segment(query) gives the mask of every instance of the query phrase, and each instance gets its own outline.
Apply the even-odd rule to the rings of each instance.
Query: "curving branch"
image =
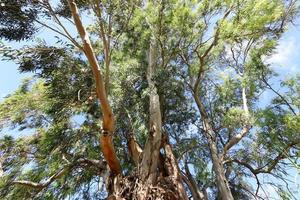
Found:
[[[296,145],[300,143],[300,140],[297,140],[287,145],[286,146],[276,157],[264,166],[257,169],[257,173],[270,173],[276,166],[279,162],[280,161],[288,157],[287,152]]]
[[[54,180],[58,179],[63,176],[63,175],[69,171],[69,167],[71,166],[67,166],[57,172],[42,183],[38,183],[24,180],[19,180],[13,181],[14,184],[18,184],[20,185],[29,187],[41,190],[42,189],[50,185]]]
[[[277,156],[265,165],[261,167],[255,168],[245,161],[240,160],[236,159],[232,159],[224,161],[223,164],[228,164],[226,163],[234,162],[245,167],[250,170],[251,173],[255,175],[262,173],[271,173],[271,172],[277,165],[280,161],[288,157],[287,152],[296,145],[300,143],[300,140],[296,140],[296,141],[289,143]]]

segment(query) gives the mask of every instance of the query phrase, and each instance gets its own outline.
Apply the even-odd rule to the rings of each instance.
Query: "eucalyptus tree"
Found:
[[[38,0],[1,1],[0,12],[0,36],[7,44],[11,41],[35,41],[17,50],[1,44],[1,53],[4,59],[12,60],[18,64],[21,72],[32,72],[35,76],[24,81],[16,92],[6,97],[0,105],[0,127],[5,131],[7,127],[27,129],[33,133],[20,137],[2,136],[0,146],[1,197],[5,199],[66,199],[189,199],[241,199],[262,198],[263,184],[260,179],[260,174],[268,174],[284,181],[284,174],[288,168],[286,159],[297,167],[299,140],[299,76],[283,82],[286,93],[280,93],[269,83],[274,74],[264,59],[272,54],[280,38],[297,14],[297,2],[293,0],[284,0],[182,1],[175,0],[147,1],[131,0],[125,1],[77,0],[58,1]],[[259,95],[267,90],[273,91],[276,96],[269,106],[259,109]],[[41,29],[50,31],[57,40],[56,44],[47,44],[46,39],[35,39]],[[278,191],[283,198],[290,194],[278,186]],[[248,182],[251,177],[256,180],[256,189]]]

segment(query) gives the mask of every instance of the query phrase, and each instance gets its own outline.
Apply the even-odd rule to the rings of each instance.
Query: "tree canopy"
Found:
[[[0,5],[0,52],[2,59],[13,61],[18,65],[20,73],[31,72],[32,76],[24,80],[17,90],[5,98],[0,104],[0,199],[105,199],[113,196],[117,199],[197,199],[205,200],[216,199],[266,199],[268,195],[265,191],[266,184],[273,186],[281,199],[297,199],[286,177],[292,170],[299,170],[300,126],[300,74],[273,85],[276,75],[266,60],[274,53],[282,35],[297,16],[299,8],[297,0],[190,0],[146,0],[88,0],[1,0]],[[9,129],[26,130],[30,133],[20,137],[4,134]],[[261,94],[268,91],[275,97],[265,106],[261,106],[262,101]],[[25,45],[17,49],[9,46],[15,41]],[[263,181],[264,177],[275,181],[268,183]],[[278,92],[277,86],[284,88]]]

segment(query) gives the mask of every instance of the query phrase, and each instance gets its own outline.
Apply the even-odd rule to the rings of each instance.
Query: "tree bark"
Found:
[[[180,199],[184,200],[185,199],[187,200],[188,198],[184,188],[182,180],[180,171],[178,165],[177,161],[173,153],[173,151],[170,144],[168,138],[166,143],[164,147],[166,159],[165,164],[167,167],[167,172],[171,181],[175,187],[178,193]]]
[[[4,172],[2,164],[4,160],[4,158],[0,158],[0,178],[3,176]]]
[[[225,170],[223,164],[223,157],[219,155],[216,142],[215,141],[215,134],[209,122],[209,120],[204,107],[199,97],[199,95],[197,91],[196,91],[194,95],[195,100],[203,121],[205,132],[205,136],[207,137],[213,165],[213,169],[215,173],[216,177],[216,182],[218,190],[222,200],[233,200],[233,197],[227,180],[225,176]]]
[[[146,181],[150,184],[155,184],[157,177],[157,172],[159,153],[162,138],[161,129],[162,124],[161,119],[161,115],[159,97],[153,78],[155,73],[156,61],[156,48],[155,40],[151,38],[148,57],[148,71],[147,78],[150,91],[150,106],[149,110],[150,116],[150,129],[148,139],[144,148],[142,160],[140,173],[142,180]]]
[[[196,200],[208,200],[207,194],[204,188],[202,191],[201,191],[195,180],[190,172],[189,168],[187,163],[185,162],[184,166],[186,175],[184,173],[182,176],[184,180],[187,184],[192,194],[193,199]]]
[[[133,136],[131,136],[128,141],[129,152],[130,152],[132,159],[137,167],[140,162],[141,156],[143,151]]]
[[[143,151],[134,140],[130,140],[129,144],[134,161],[137,165],[137,171],[125,177],[120,174],[121,168],[114,149],[112,141],[112,134],[115,128],[115,123],[113,114],[108,101],[103,78],[97,61],[90,42],[89,37],[80,19],[77,7],[73,0],[68,0],[72,15],[79,34],[82,40],[84,52],[92,68],[94,77],[96,82],[96,92],[102,108],[103,114],[103,129],[100,141],[104,157],[113,173],[108,179],[107,187],[109,195],[107,199],[136,199],[140,200],[151,199],[157,199],[188,200],[181,178],[178,165],[170,144],[165,144],[164,148],[165,152],[165,156],[161,160],[160,153],[162,138],[162,121],[159,97],[153,78],[157,67],[156,64],[157,56],[155,39],[151,39],[148,58],[149,59],[147,76],[150,92],[149,96],[150,100],[149,110],[150,116],[150,122],[149,135]],[[160,173],[159,170],[167,171],[167,174]],[[166,162],[160,163],[160,167],[157,165],[163,160]]]
[[[148,137],[144,149],[142,150],[133,138],[129,139],[128,144],[130,151],[137,168],[132,174],[125,177],[118,176],[111,179],[110,184],[112,188],[109,193],[108,199],[135,199],[140,200],[157,199],[188,200],[182,180],[181,175],[176,158],[173,153],[171,146],[168,141],[167,137],[163,137],[162,130],[162,122],[160,106],[160,99],[153,79],[157,67],[156,63],[157,57],[155,40],[153,38],[150,43],[148,58],[148,69],[147,76],[150,92],[149,96],[150,100],[149,110],[150,116],[150,128]],[[164,149],[164,154],[159,150]]]
[[[76,3],[72,0],[68,0],[69,5],[76,27],[79,34],[82,40],[84,53],[86,56],[92,68],[93,73],[96,84],[96,92],[98,99],[99,99],[103,114],[103,122],[102,126],[103,130],[100,139],[101,148],[105,159],[107,162],[111,170],[115,174],[121,173],[121,167],[118,159],[115,152],[112,139],[112,135],[115,129],[115,123],[114,116],[107,98],[104,81],[101,73],[100,68],[95,55],[90,41],[89,36],[81,21]]]

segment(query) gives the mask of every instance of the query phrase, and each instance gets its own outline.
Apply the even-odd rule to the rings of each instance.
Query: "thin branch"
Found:
[[[249,111],[247,103],[246,91],[244,87],[243,86],[242,90],[243,108],[246,119],[245,125],[243,126],[242,131],[238,134],[231,138],[225,146],[223,150],[223,156],[225,156],[227,154],[228,150],[241,141],[242,138],[248,133],[250,129],[249,118]]]
[[[35,19],[36,22],[45,27],[51,30],[60,35],[61,35],[66,38],[70,41],[78,48],[82,50],[83,50],[82,46],[81,46],[75,41],[76,42],[72,41],[75,39],[69,37],[69,36],[63,33],[58,30],[53,28],[50,26],[49,26],[43,22],[39,21],[40,20]]]
[[[56,15],[49,2],[47,2],[47,7],[50,12],[50,13],[54,18],[55,22],[62,28],[65,33],[70,39],[73,44],[78,47],[81,47],[71,35],[69,32],[61,22],[57,16]]]
[[[262,73],[262,81],[266,84],[269,89],[270,89],[282,99],[283,102],[284,100],[284,102],[292,112],[293,114],[297,116],[297,114],[293,108],[290,104],[280,93],[273,89],[273,88],[267,81],[263,72]]]
[[[97,167],[97,168],[101,170],[105,170],[106,169],[105,165],[106,166],[105,162],[98,160],[90,159],[86,159],[82,158],[84,159],[79,159],[73,163],[68,164],[51,176],[46,180],[42,182],[38,183],[30,181],[24,180],[16,180],[11,183],[21,185],[23,186],[30,187],[38,190],[39,191],[43,189],[44,188],[48,187],[51,183],[65,175],[67,173],[75,167],[80,165],[81,167],[83,164],[87,164],[90,166],[92,165]]]

